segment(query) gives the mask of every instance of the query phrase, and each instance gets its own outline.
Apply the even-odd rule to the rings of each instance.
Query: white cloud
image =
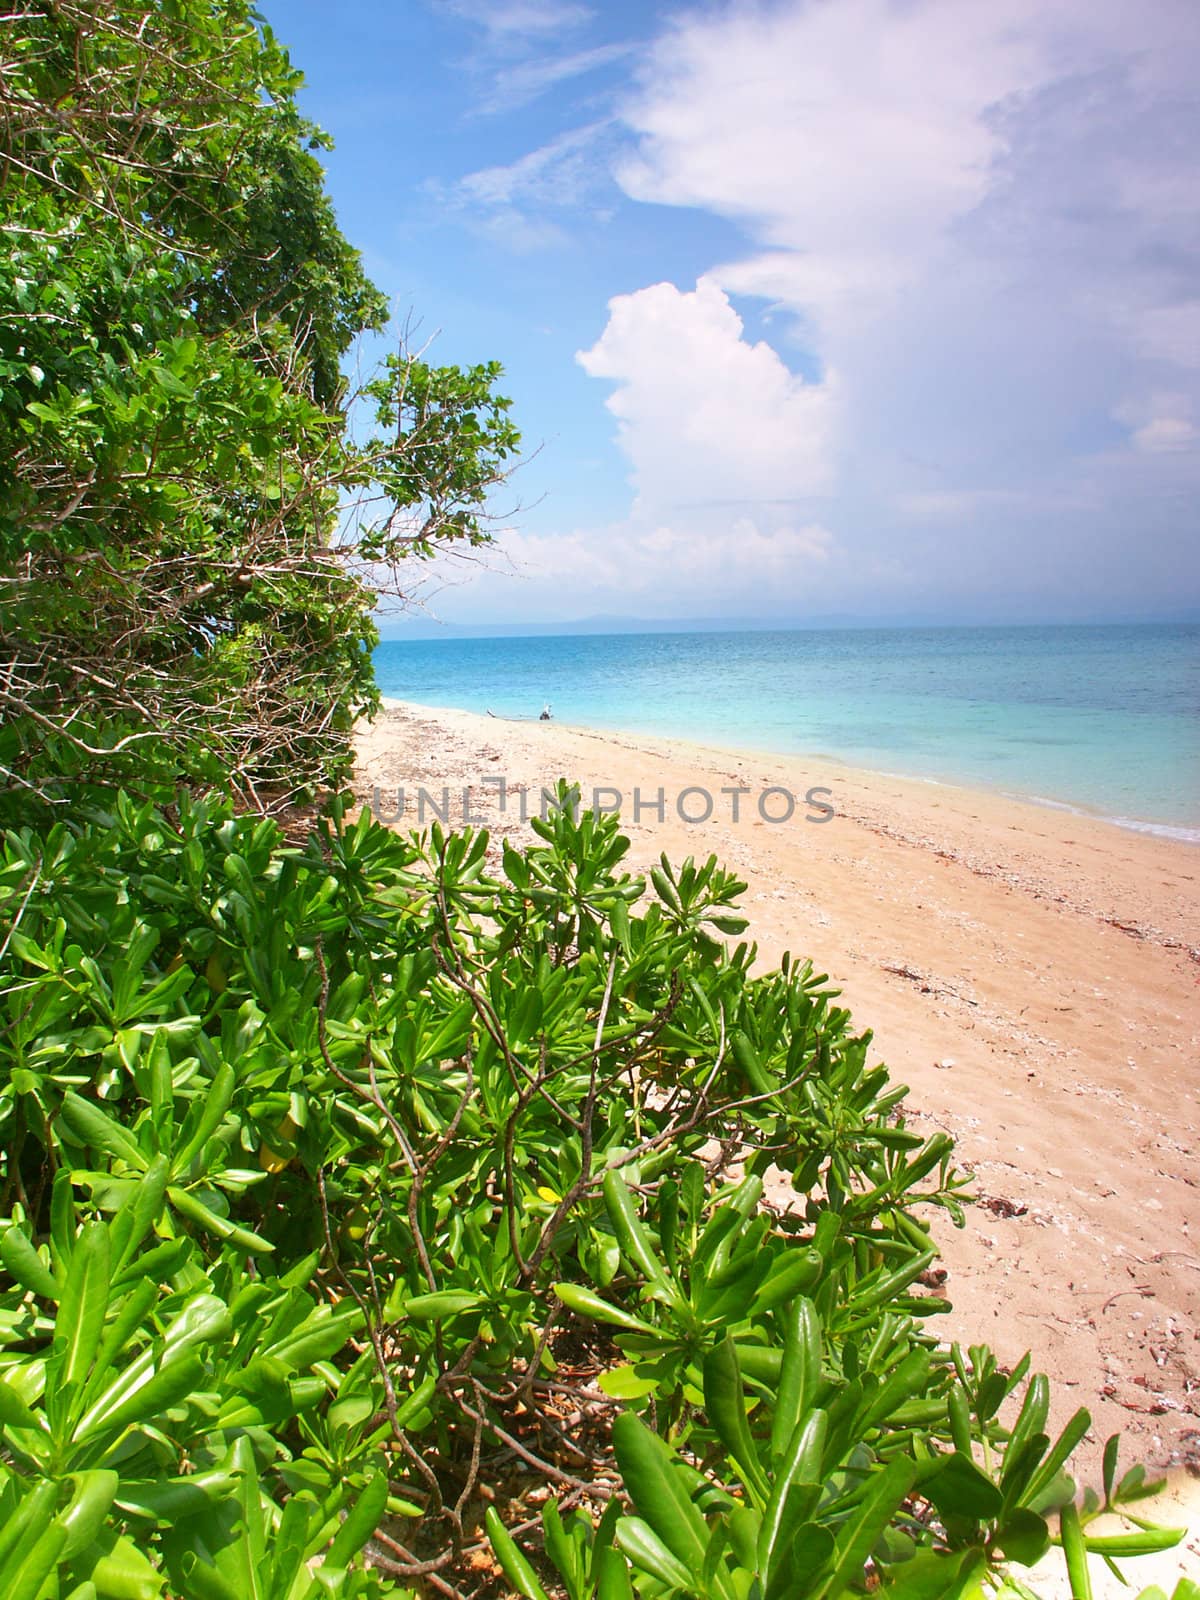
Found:
[[[1175,455],[1195,451],[1200,443],[1200,433],[1193,421],[1193,403],[1188,393],[1156,391],[1126,401],[1114,409],[1114,418],[1128,429],[1131,444],[1138,453],[1151,456]]]
[[[705,211],[725,224],[696,285],[655,283],[610,300],[606,327],[578,361],[604,382],[636,497],[626,521],[561,537],[510,541],[539,615],[647,608],[647,587],[680,614],[860,607],[990,605],[997,611],[1166,608],[1200,602],[1192,509],[1200,489],[1200,219],[1192,202],[1200,124],[1200,6],[1188,0],[939,0],[716,0],[671,19],[640,62],[621,110],[629,145],[617,156],[612,122],[594,122],[460,183],[457,202],[485,214],[500,234],[546,242],[597,194],[597,167],[605,156],[633,201]],[[506,34],[517,94],[589,59],[588,50],[538,62]],[[772,345],[748,336],[734,296],[769,302]]]
[[[493,87],[478,108],[489,113],[508,112],[528,104],[559,84],[590,74],[629,55],[632,46],[619,42],[597,46],[562,56],[536,56],[499,71],[495,76]]]
[[[480,169],[460,179],[454,192],[457,199],[485,210],[519,202],[544,207],[572,205],[578,201],[594,170],[587,152],[608,125],[602,121],[569,130],[511,163]]]
[[[618,179],[635,199],[703,207],[745,221],[772,252],[728,270],[731,287],[772,293],[793,304],[833,308],[848,294],[901,289],[936,249],[942,231],[981,200],[1001,140],[981,116],[986,107],[1037,82],[1039,50],[1011,24],[1028,7],[994,0],[985,9],[945,0],[897,6],[886,0],[821,0],[806,6],[715,12],[704,18],[686,18],[664,36],[644,71],[642,92],[627,107],[628,121],[639,137],[638,153],[619,168]]]
[[[653,617],[753,614],[762,609],[764,591],[776,615],[810,606],[838,569],[839,553],[833,535],[813,511],[828,482],[829,443],[833,418],[833,383],[810,385],[791,373],[770,345],[746,341],[742,322],[723,289],[704,278],[689,292],[665,282],[610,301],[608,323],[596,344],[576,358],[590,375],[616,383],[608,402],[631,464],[635,498],[626,520],[556,535],[509,530],[500,539],[498,552],[521,585],[515,590],[496,574],[480,579],[465,605],[473,616],[516,604],[526,617],[577,617],[598,613]]]
[[[510,163],[474,170],[450,186],[431,182],[426,188],[440,206],[457,209],[468,228],[486,235],[497,247],[520,254],[570,243],[569,213],[587,203],[596,215],[604,215],[604,202],[611,197],[611,183],[600,153],[611,134],[612,122],[602,119],[568,130]]]
[[[1200,442],[1200,433],[1188,419],[1175,416],[1154,417],[1132,434],[1133,442],[1138,450],[1152,454],[1173,453],[1194,450]]]
[[[1176,605],[1189,597],[1148,588],[1166,572],[1195,574],[1184,474],[1200,489],[1193,417],[1200,414],[1200,229],[1192,203],[1199,122],[1200,8],[1186,0],[1149,0],[1134,11],[1120,0],[811,0],[770,5],[721,5],[683,14],[666,29],[644,63],[622,113],[637,142],[615,168],[633,200],[705,210],[739,227],[748,243],[742,255],[712,265],[693,298],[662,284],[613,301],[609,326],[583,364],[619,384],[611,402],[640,499],[651,507],[679,502],[693,481],[714,498],[766,501],[832,491],[821,515],[863,574],[878,573],[918,527],[929,592],[1044,594],[1048,606],[1104,579],[1115,605]],[[821,384],[799,385],[769,346],[748,344],[723,292],[760,297],[787,314],[778,334],[813,352],[826,368]],[[1173,397],[1124,417],[1120,398],[1162,389]],[[1155,561],[1138,555],[1128,530],[1154,526]]]
[[[591,376],[612,380],[618,385],[606,404],[618,419],[619,441],[632,463],[637,516],[651,517],[685,508],[695,517],[714,513],[726,527],[743,509],[767,503],[811,500],[827,491],[833,418],[833,383],[807,384],[791,372],[768,343],[746,341],[742,321],[723,290],[711,279],[702,278],[690,293],[665,282],[610,301],[608,323],[597,343],[576,358]]]
[[[523,43],[526,36],[532,34],[542,36],[574,28],[588,21],[594,14],[592,8],[575,0],[443,0],[442,9],[484,28],[500,40],[514,39]]]
[[[497,552],[506,568],[473,581],[466,610],[460,602],[454,609],[461,615],[485,616],[516,602],[523,616],[580,618],[597,613],[654,617],[751,614],[762,609],[762,585],[768,584],[776,615],[809,605],[825,584],[827,571],[838,559],[832,534],[817,522],[765,529],[749,516],[735,516],[711,527],[692,521],[673,523],[635,519],[600,528],[580,529],[565,534],[537,535],[511,530],[501,536]],[[520,581],[515,590],[510,573]]]

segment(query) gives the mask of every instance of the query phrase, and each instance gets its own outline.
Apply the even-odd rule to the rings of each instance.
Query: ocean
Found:
[[[424,704],[529,718],[549,702],[557,722],[670,736],[743,750],[824,755],[877,771],[986,788],[1103,816],[1132,827],[1200,843],[1200,625],[970,627],[669,633],[384,641],[375,652],[376,675],[383,695]]]

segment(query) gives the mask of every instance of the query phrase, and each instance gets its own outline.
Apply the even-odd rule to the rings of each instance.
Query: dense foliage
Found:
[[[1045,1379],[998,1371],[988,1351],[938,1348],[935,1298],[920,1283],[934,1255],[922,1212],[957,1209],[960,1184],[946,1138],[923,1139],[903,1126],[903,1097],[806,964],[752,977],[750,949],[725,947],[740,885],[712,863],[656,870],[651,890],[624,874],[617,820],[552,810],[528,854],[506,849],[496,872],[485,834],[402,839],[370,820],[328,822],[296,846],[271,822],[186,800],[171,814],[123,798],[81,824],[9,833],[0,870],[4,918],[0,1100],[3,1185],[0,1310],[0,1589],[7,1596],[161,1594],[291,1600],[320,1593],[475,1593],[488,1579],[480,1515],[517,1593],[585,1595],[838,1596],[870,1584],[900,1596],[962,1595],[1061,1538],[1078,1565],[1088,1538],[1063,1469],[1087,1414],[1050,1444]],[[512,1540],[547,1484],[541,1576]],[[1158,1547],[1174,1537],[1135,1527],[1092,1543],[1105,1552]],[[1144,1491],[1137,1471],[1118,1486],[1110,1468],[1107,1498],[1124,1504]]]
[[[387,308],[336,225],[317,153],[327,142],[296,110],[299,74],[245,0],[146,0],[124,7],[93,0],[14,0],[0,19],[0,655],[0,804],[15,792],[58,802],[101,779],[168,797],[178,781],[213,783],[262,808],[345,774],[353,717],[376,703],[369,657],[376,590],[398,587],[397,560],[484,537],[483,504],[518,442],[490,364],[463,371],[394,356],[366,387],[356,428],[340,360],[357,334],[383,327]]]

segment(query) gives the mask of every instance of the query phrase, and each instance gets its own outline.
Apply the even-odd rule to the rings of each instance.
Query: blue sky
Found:
[[[1171,615],[1200,606],[1200,91],[1200,6],[1177,0],[802,0],[693,6],[528,0],[267,0],[265,13],[308,77],[302,105],[337,141],[327,169],[340,220],[376,280],[440,361],[500,360],[531,458],[514,481],[496,550],[483,565],[446,563],[423,591],[432,613],[450,622],[565,621],[592,616],[1032,620]]]

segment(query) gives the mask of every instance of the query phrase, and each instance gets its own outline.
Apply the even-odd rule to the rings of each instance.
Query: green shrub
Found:
[[[0,1074],[3,1210],[0,1237],[0,1468],[10,1513],[31,1531],[6,1556],[33,1596],[79,1592],[284,1597],[385,1592],[390,1578],[451,1592],[481,1548],[480,1512],[492,1494],[520,1506],[531,1475],[563,1493],[544,1513],[545,1554],[571,1595],[832,1596],[883,1583],[893,1593],[947,1595],[1064,1540],[1071,1554],[1158,1548],[1178,1536],[1135,1528],[1120,1546],[1092,1540],[1063,1470],[1087,1414],[1050,1445],[1045,1380],[999,1372],[989,1352],[941,1349],[934,1320],[946,1303],[924,1291],[930,1210],[962,1216],[950,1142],[905,1127],[903,1099],[822,977],[800,962],[757,976],[734,903],[743,886],[710,860],[631,879],[616,818],[579,814],[565,785],[531,850],[496,852],[484,833],[404,838],[340,811],[294,843],[274,823],[182,797],[169,812],[117,797],[110,811],[4,838]],[[571,1437],[552,1402],[564,1391],[615,1417],[613,1443]],[[519,1593],[542,1591],[493,1506],[486,1531]],[[615,1489],[624,1484],[598,1528],[572,1506]],[[1142,1490],[1137,1474],[1105,1494],[1121,1505]]]
[[[356,397],[342,372],[355,337],[382,332],[388,308],[337,225],[319,153],[330,143],[297,109],[301,75],[249,0],[13,0],[0,18],[0,702],[0,804],[7,819],[38,794],[49,808],[100,782],[168,799],[179,782],[236,793],[257,809],[346,779],[355,718],[379,704],[371,663],[377,590],[408,595],[418,581],[411,558],[487,538],[486,500],[519,445],[494,363],[440,368],[407,356],[389,358]]]

